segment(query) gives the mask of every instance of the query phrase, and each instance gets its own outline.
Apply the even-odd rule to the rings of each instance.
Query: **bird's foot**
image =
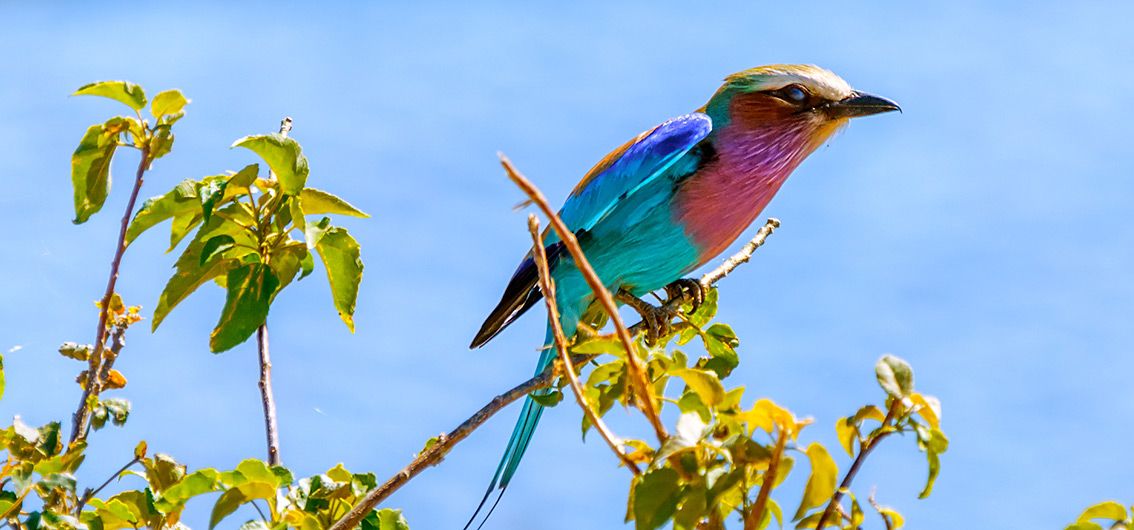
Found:
[[[647,345],[653,346],[662,337],[666,336],[670,329],[671,314],[663,308],[655,306],[643,300],[624,290],[619,290],[616,296],[617,300],[634,309],[641,317],[647,329],[646,338]]]
[[[670,283],[664,287],[667,297],[667,303],[677,298],[681,298],[690,303],[691,308],[688,314],[691,315],[695,313],[703,303],[706,295],[706,288],[700,281],[690,278],[682,278]]]

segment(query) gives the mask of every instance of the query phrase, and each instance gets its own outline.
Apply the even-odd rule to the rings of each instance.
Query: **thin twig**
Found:
[[[75,512],[76,517],[80,516],[86,503],[112,482],[116,478],[128,469],[142,460],[141,457],[136,456],[95,489],[86,489],[83,495],[78,502]]]
[[[422,451],[405,467],[369,493],[346,514],[332,525],[330,530],[346,530],[356,528],[367,514],[406,483],[426,469],[439,463],[449,451],[503,408],[533,392],[550,386],[554,380],[553,370],[551,365],[542,372],[492,399],[471,416],[447,434],[438,436],[434,443]],[[740,253],[728,259],[714,270],[700,278],[702,285],[712,287],[717,280],[726,276],[748,259],[742,255],[751,244],[753,251],[760,246],[771,232],[766,225]],[[668,300],[663,309],[676,314],[683,302],[679,299]],[[594,355],[576,355],[571,358],[574,365],[578,365],[597,356]],[[646,328],[646,323],[640,321],[629,328],[630,333],[636,333]],[[767,222],[772,225],[774,219]]]
[[[785,447],[788,434],[786,430],[781,428],[777,439],[774,453],[768,467],[763,476],[761,485],[755,503],[744,519],[744,530],[752,530],[758,528],[764,514],[771,491],[776,481],[779,466]]]
[[[894,524],[890,517],[883,512],[883,508],[877,501],[875,496],[877,491],[872,490],[868,498],[868,501],[871,505],[878,513],[882,519],[887,530],[894,530]]]
[[[72,427],[69,443],[85,438],[90,417],[90,409],[88,405],[91,396],[97,396],[101,393],[103,381],[100,377],[110,309],[110,302],[114,294],[122,259],[127,246],[125,241],[127,232],[141,188],[144,182],[144,175],[150,164],[150,153],[148,143],[141,150],[141,158],[137,167],[132,190],[120,222],[120,229],[105,291],[101,300],[95,341],[90,355],[87,382],[83,390],[80,401],[72,419]]]
[[[637,355],[634,341],[619,314],[616,303],[612,295],[602,282],[587,259],[573,232],[569,230],[549,204],[542,192],[516,169],[508,158],[501,153],[499,157],[509,177],[543,212],[572,257],[576,267],[580,272],[614,324],[617,334],[627,352],[627,362],[639,407],[650,422],[660,442],[664,442],[668,436],[653,399],[649,381],[645,369]]]
[[[272,365],[270,355],[270,347],[268,327],[266,320],[257,330],[260,376],[258,384],[261,393],[264,416],[269,465],[280,465],[281,461],[280,450],[280,445],[276,407],[271,380],[271,373]],[[285,117],[280,123],[279,135],[286,137],[292,128],[292,121],[291,117]],[[269,178],[274,179],[275,175],[269,172]]]
[[[567,341],[560,322],[555,293],[554,281],[550,276],[545,248],[539,233],[539,223],[534,214],[529,214],[528,225],[533,241],[533,257],[539,273],[540,288],[543,293],[548,313],[548,319],[553,331],[554,342],[574,394],[579,405],[588,419],[617,456],[634,475],[639,475],[640,471],[635,463],[627,456],[619,439],[608,427],[602,419],[590,405],[585,397],[583,388],[570,358],[567,347]]]
[[[759,230],[753,239],[744,245],[741,250],[724,261],[716,268],[703,276],[700,280],[703,287],[709,287],[725,277],[740,265],[750,260],[755,251],[764,244],[766,240],[781,224],[777,218],[769,218]]]
[[[827,505],[816,526],[816,530],[822,530],[840,502],[844,491],[848,490],[853,480],[866,458],[883,439],[897,430],[882,430],[864,445],[860,447],[860,451]],[[882,423],[882,427],[886,426],[894,419],[902,405],[901,399],[894,399]]]

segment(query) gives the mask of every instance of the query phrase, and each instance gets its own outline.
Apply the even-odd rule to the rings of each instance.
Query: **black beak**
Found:
[[[901,111],[900,107],[896,102],[881,97],[859,92],[855,92],[850,96],[841,100],[830,103],[826,108],[828,113],[834,118],[852,118],[873,115],[893,111]]]

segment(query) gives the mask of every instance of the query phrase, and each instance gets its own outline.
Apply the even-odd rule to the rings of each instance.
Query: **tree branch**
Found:
[[[120,222],[120,229],[105,291],[101,300],[95,341],[89,359],[87,383],[81,395],[81,399],[72,418],[72,427],[69,443],[86,438],[90,416],[90,409],[88,405],[91,396],[98,396],[102,390],[102,367],[110,308],[110,302],[114,294],[122,259],[127,246],[125,242],[127,230],[144,180],[144,175],[150,163],[150,154],[148,141],[141,151],[141,158],[137,167],[132,190]]]
[[[628,469],[635,475],[639,475],[640,471],[635,463],[627,456],[617,436],[610,430],[601,417],[588,403],[567,349],[567,341],[560,322],[555,293],[554,281],[550,275],[545,248],[539,233],[539,223],[534,214],[529,214],[528,225],[533,241],[533,256],[539,272],[539,283],[547,308],[549,322],[553,331],[555,346],[558,351],[562,364],[578,403],[584,413],[613,451]]]
[[[782,457],[786,443],[788,434],[785,429],[781,428],[776,443],[775,449],[768,467],[763,476],[761,486],[752,509],[744,518],[744,530],[753,530],[758,528],[763,518],[771,491],[775,484],[778,471],[778,467]],[[737,263],[743,263],[746,259]]]
[[[822,530],[835,511],[836,506],[840,503],[844,490],[849,489],[851,483],[867,457],[876,446],[887,436],[898,431],[894,430],[882,430],[863,446],[826,507],[816,526],[816,530]],[[897,414],[902,405],[901,399],[894,398],[892,403],[882,423],[883,428],[889,424]]]
[[[271,373],[272,365],[270,357],[270,348],[268,328],[266,322],[257,329],[260,375],[258,384],[261,395],[265,426],[269,465],[280,465],[281,461],[277,414],[271,379]],[[279,135],[286,137],[292,128],[292,121],[291,117],[285,117],[280,123]],[[274,178],[274,174],[270,174],[270,178]]]
[[[551,365],[541,373],[495,397],[467,419],[447,434],[440,435],[404,468],[368,494],[346,514],[331,526],[329,530],[348,530],[357,527],[367,514],[406,483],[426,469],[438,464],[450,450],[503,408],[533,392],[550,386],[554,380],[554,370]],[[747,261],[779,224],[779,220],[769,219],[763,228],[735,255],[725,260],[722,264],[699,279],[702,285],[710,287]],[[670,299],[662,308],[676,315],[683,301],[679,299]],[[571,360],[576,365],[590,360],[597,355],[574,355]],[[629,333],[637,333],[645,329],[645,322],[639,322],[628,328]]]
[[[559,236],[573,259],[577,268],[610,318],[627,353],[627,362],[639,408],[651,423],[660,442],[664,442],[668,436],[653,399],[649,380],[644,367],[637,355],[634,340],[620,317],[616,303],[612,295],[602,282],[587,259],[573,232],[566,226],[549,204],[542,192],[516,169],[508,158],[501,153],[499,157],[510,179],[521,188],[548,218],[551,226]]]

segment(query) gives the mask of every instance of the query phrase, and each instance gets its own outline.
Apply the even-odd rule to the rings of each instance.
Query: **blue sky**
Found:
[[[503,150],[552,197],[561,198],[591,164],[638,131],[702,105],[727,73],[768,62],[809,62],[831,68],[858,88],[899,100],[906,113],[858,121],[803,164],[765,213],[785,223],[758,257],[724,282],[720,313],[742,335],[742,363],[732,380],[817,420],[809,438],[834,444],[833,422],[857,404],[879,399],[871,365],[889,351],[912,362],[920,390],[940,396],[951,444],[933,497],[916,501],[925,466],[911,439],[890,439],[870,460],[855,486],[906,513],[909,527],[926,529],[1060,527],[1090,503],[1112,497],[1134,503],[1130,451],[1134,402],[1126,390],[1134,367],[1134,224],[1129,205],[1134,193],[1126,111],[1134,84],[1130,2],[959,2],[878,1],[855,4],[728,2],[710,11],[672,2],[353,4],[316,8],[290,3],[189,6],[93,3],[29,7],[0,1],[0,146],[0,218],[6,241],[0,265],[0,348],[23,347],[4,356],[9,381],[0,416],[22,415],[30,424],[65,418],[75,407],[77,364],[54,353],[60,342],[92,340],[95,314],[89,302],[101,293],[133,158],[128,152],[114,168],[116,186],[103,212],[84,225],[72,226],[68,158],[86,126],[120,111],[114,102],[66,96],[90,80],[128,78],[154,92],[176,86],[193,99],[171,155],[155,164],[142,195],[157,195],[181,180],[241,167],[253,158],[227,145],[242,135],[270,131],[288,114],[312,166],[312,185],[343,194],[375,217],[346,223],[363,245],[366,269],[353,336],[337,321],[324,283],[305,281],[282,294],[270,316],[284,461],[300,475],[318,472],[339,463],[385,477],[400,469],[428,437],[449,429],[499,392],[529,375],[543,323],[531,315],[479,352],[465,347],[527,246],[523,215],[511,210],[521,196],[501,174],[494,152]],[[228,467],[264,451],[254,347],[250,343],[217,357],[207,352],[207,337],[224,298],[220,289],[204,289],[179,307],[156,334],[136,329],[120,362],[135,409],[127,428],[99,431],[83,482],[99,481],[125,461],[138,438],[194,466]],[[496,528],[621,528],[627,479],[601,442],[580,443],[577,409],[562,406],[547,413],[525,463],[491,524]],[[458,528],[476,505],[511,428],[516,410],[507,410],[390,499],[417,529]],[[145,235],[126,255],[120,292],[151,310],[176,256],[163,254],[163,235]],[[211,502],[197,502],[186,522],[203,527]],[[616,411],[614,426],[631,433],[642,427]]]

